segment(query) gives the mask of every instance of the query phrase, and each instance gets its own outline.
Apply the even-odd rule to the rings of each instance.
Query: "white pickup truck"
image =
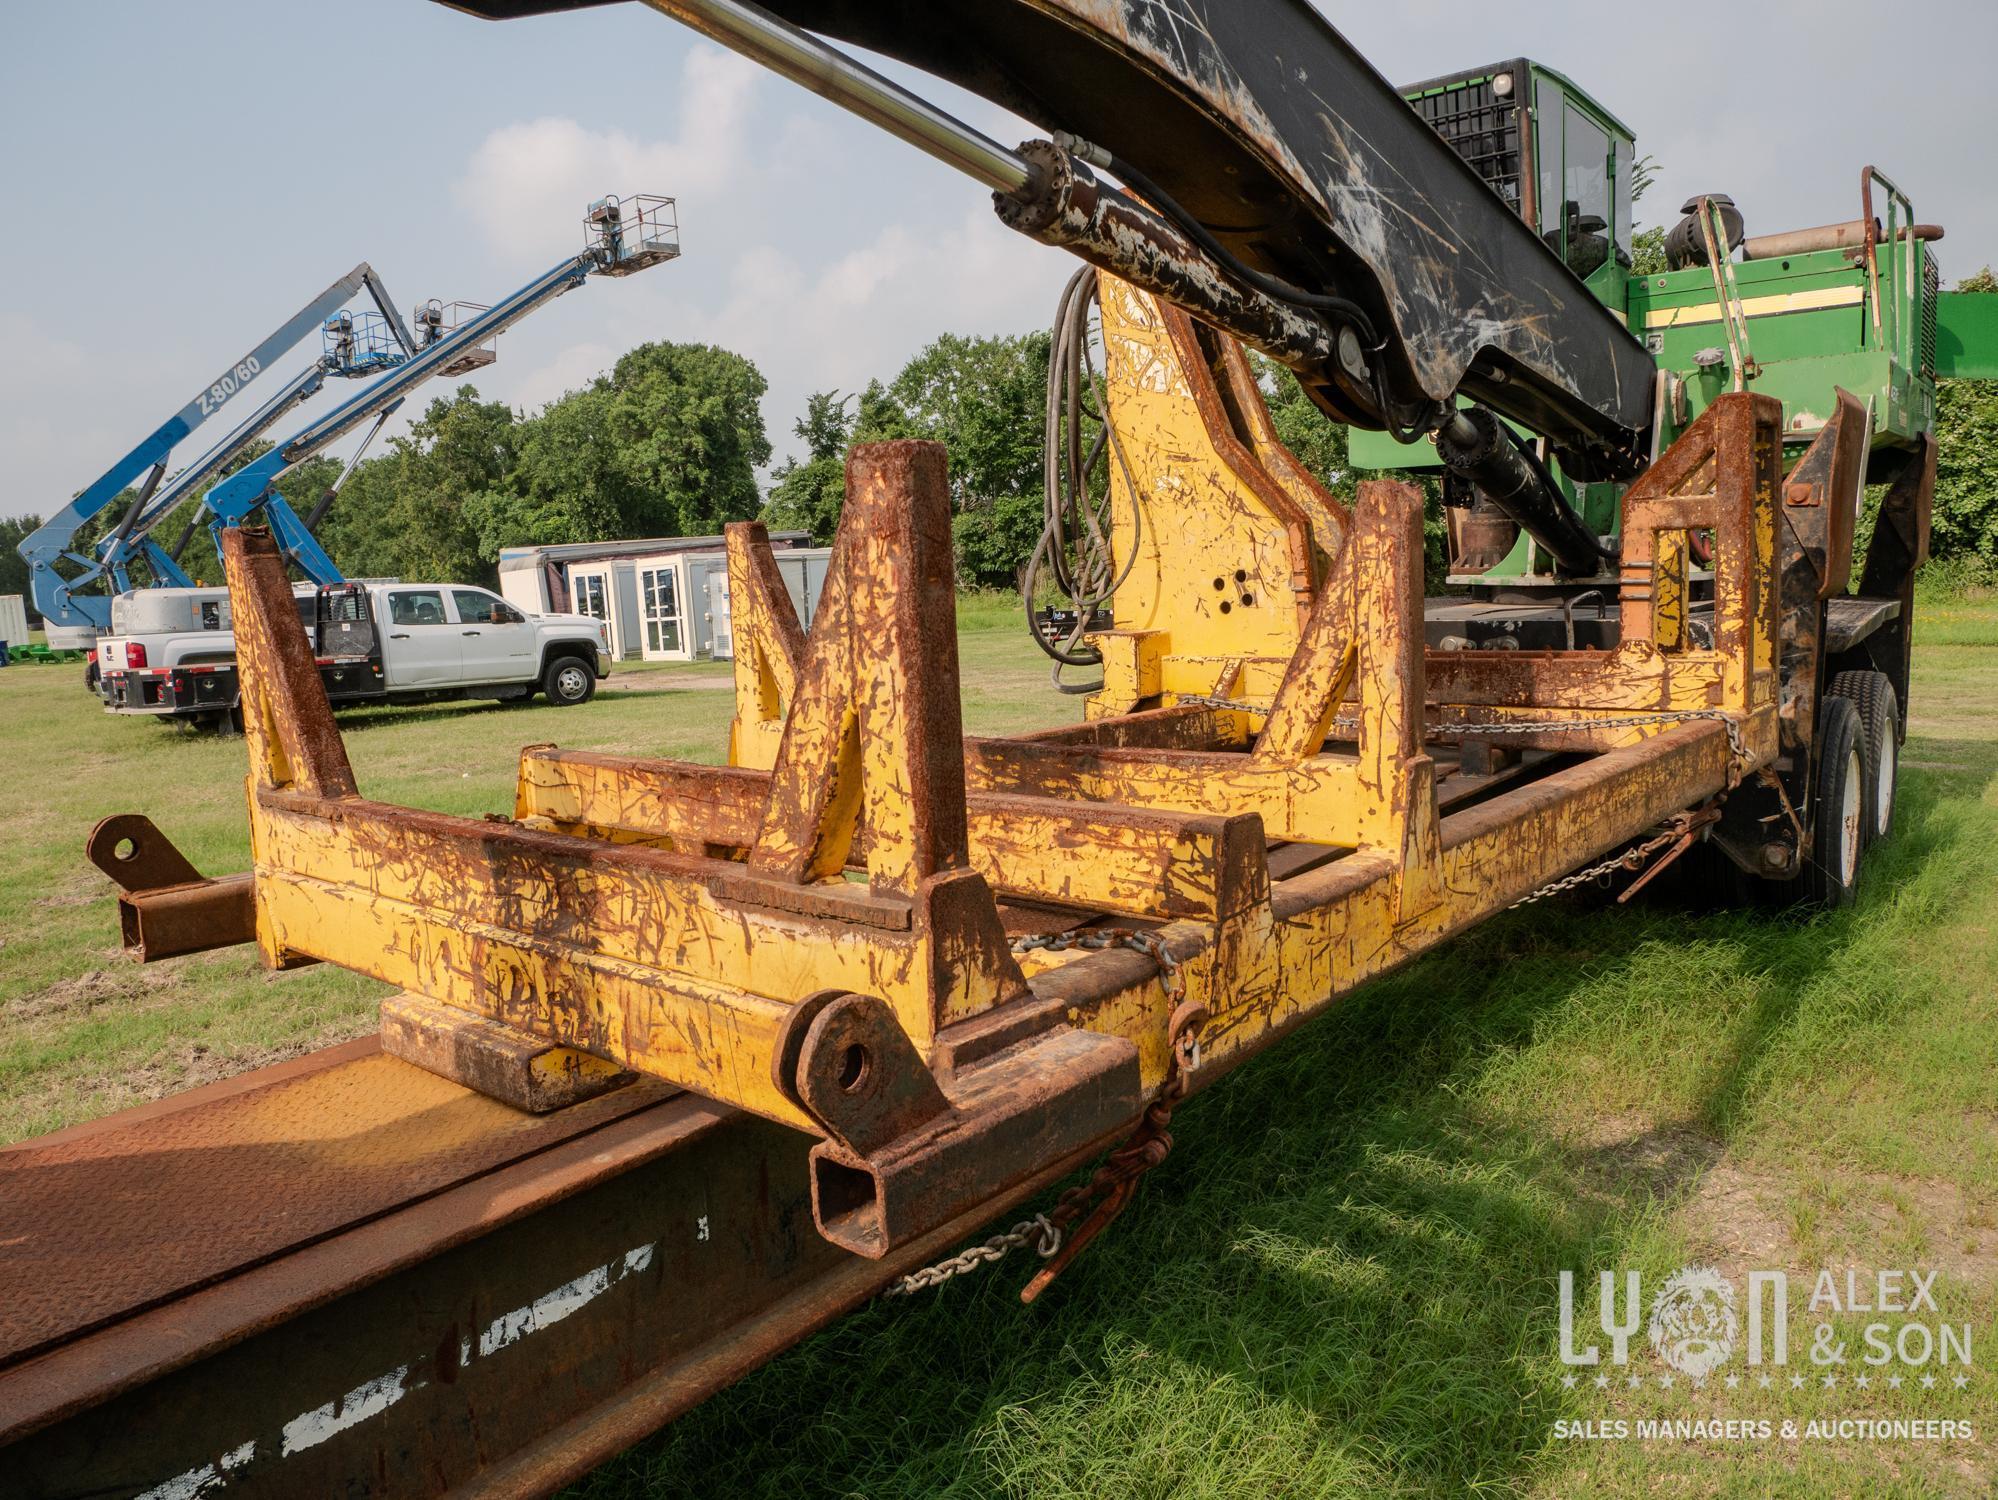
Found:
[[[492,591],[470,585],[385,582],[295,587],[299,617],[335,707],[463,696],[523,700],[539,690],[556,706],[586,703],[609,668],[607,626],[592,617],[565,614],[527,615]],[[113,599],[111,631],[97,641],[95,689],[111,711],[213,722],[219,729],[235,719],[240,701],[226,589],[139,589]]]

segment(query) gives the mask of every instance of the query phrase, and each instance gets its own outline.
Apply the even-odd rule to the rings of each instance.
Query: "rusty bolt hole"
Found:
[[[120,839],[114,846],[112,851],[114,858],[121,862],[134,862],[139,856],[139,849],[135,840],[129,837]]]
[[[841,1055],[836,1077],[837,1082],[842,1091],[850,1094],[858,1091],[866,1080],[870,1066],[870,1056],[866,1047],[860,1043],[849,1044]]]
[[[1234,576],[1236,583],[1241,583],[1246,581],[1248,576],[1246,569],[1238,568],[1235,572]]]
[[[1216,577],[1213,581],[1213,587],[1217,592],[1225,590],[1226,586],[1226,580],[1221,577]]]
[[[1255,602],[1255,597],[1253,593],[1245,592],[1240,596],[1240,602],[1243,607],[1253,607]]]

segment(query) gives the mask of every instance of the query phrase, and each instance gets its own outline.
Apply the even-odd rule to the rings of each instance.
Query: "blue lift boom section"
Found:
[[[106,546],[120,567],[134,555],[124,545],[142,516],[150,514],[174,447],[221,410],[279,357],[366,287],[406,356],[416,353],[414,340],[377,275],[365,261],[313,298],[23,541],[18,550],[29,566],[31,591],[54,644],[77,643],[109,627],[111,593],[85,591],[100,580],[114,577],[106,561],[70,550],[77,534],[118,500],[119,496],[144,474],[136,500]],[[259,414],[269,413],[265,427],[318,388],[318,381],[300,393],[301,375]],[[255,436],[248,422],[233,435],[242,440],[209,468],[211,475]],[[155,547],[144,554],[153,562],[172,561]],[[324,358],[313,367],[321,381],[329,369]],[[60,566],[68,562],[82,571],[67,577]],[[205,463],[228,445],[226,441],[201,461]],[[168,577],[179,574],[178,567],[169,566]]]
[[[530,313],[584,283],[592,273],[620,277],[679,255],[673,199],[640,196],[622,200],[607,198],[592,204],[585,220],[590,240],[589,246],[450,331],[379,380],[227,478],[207,494],[204,502],[215,533],[247,522],[259,512],[290,561],[305,577],[320,584],[339,583],[344,577],[312,533],[333,492],[303,520],[275,487],[286,473],[372,420],[368,440],[411,392],[452,365],[468,350],[488,341]],[[339,483],[351,472],[359,453],[349,460]]]

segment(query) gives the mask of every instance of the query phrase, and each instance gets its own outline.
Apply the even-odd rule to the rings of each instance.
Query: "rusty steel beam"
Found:
[[[544,1494],[559,1488],[977,1230],[976,1215],[943,1225],[876,1261],[851,1255],[814,1232],[807,1160],[795,1132],[649,1083],[536,1122],[388,1057],[366,1040],[0,1151],[0,1215],[14,1296],[0,1316],[0,1454],[10,1494],[422,1497]],[[79,1292],[102,1289],[95,1324],[52,1343],[23,1347],[22,1329],[77,1308]],[[1093,1154],[1095,1141],[981,1204],[981,1213],[1001,1212]],[[27,1253],[60,1270],[32,1280],[11,1273]],[[122,1169],[135,1159],[166,1178],[151,1188]],[[251,1253],[245,1223],[275,1231]]]

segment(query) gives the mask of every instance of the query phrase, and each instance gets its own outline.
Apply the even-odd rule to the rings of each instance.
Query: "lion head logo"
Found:
[[[1702,1378],[1729,1359],[1739,1330],[1733,1286],[1717,1269],[1691,1265],[1670,1276],[1654,1301],[1647,1333],[1663,1362],[1693,1378]]]

